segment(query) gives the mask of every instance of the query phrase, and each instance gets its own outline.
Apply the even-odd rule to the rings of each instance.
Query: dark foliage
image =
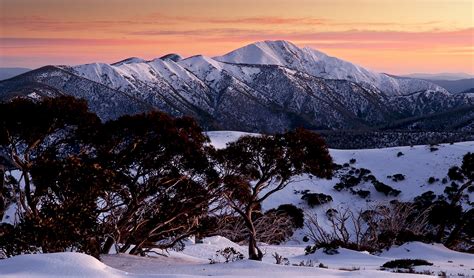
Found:
[[[395,174],[393,175],[392,176],[392,181],[396,182],[405,180],[405,176],[402,174]]]
[[[328,195],[321,193],[306,193],[300,198],[303,200],[311,207],[317,206],[328,203],[333,201],[333,198],[329,195]]]
[[[0,149],[7,154],[22,173],[22,182],[9,179],[3,185],[1,198],[3,204],[9,195],[18,194],[20,224],[10,227],[4,226],[0,247],[6,257],[24,252],[52,252],[76,250],[98,256],[100,251],[107,252],[114,242],[121,244],[124,253],[131,244],[135,245],[131,252],[137,255],[149,247],[174,247],[182,238],[202,231],[201,223],[208,225],[207,217],[209,204],[214,196],[216,183],[211,181],[217,177],[207,157],[206,138],[194,121],[186,118],[174,119],[160,112],[124,117],[104,124],[93,114],[88,112],[86,103],[69,97],[61,97],[34,102],[20,99],[0,105]]]
[[[303,228],[304,224],[304,213],[302,209],[298,208],[292,204],[284,204],[279,206],[276,210],[277,213],[284,213],[290,217],[292,221],[294,229],[295,228]]]
[[[420,259],[397,259],[399,260],[395,260],[389,261],[383,264],[382,267],[389,268],[411,268],[415,266],[420,266],[425,265],[429,266],[433,265],[433,263]]]
[[[255,260],[262,260],[263,254],[256,244],[257,236],[253,218],[254,213],[258,211],[261,203],[274,193],[283,189],[291,182],[293,177],[305,173],[322,178],[330,178],[332,174],[332,160],[324,142],[317,134],[301,129],[290,132],[271,136],[254,137],[250,136],[243,137],[236,141],[228,144],[227,148],[215,152],[215,158],[222,171],[222,180],[226,191],[224,195],[229,205],[244,221],[249,232],[249,258]],[[261,194],[262,190],[267,193]]]
[[[372,183],[374,187],[377,191],[382,193],[386,195],[387,196],[394,196],[394,197],[398,196],[401,192],[400,190],[393,189],[393,188],[379,181],[373,181]]]

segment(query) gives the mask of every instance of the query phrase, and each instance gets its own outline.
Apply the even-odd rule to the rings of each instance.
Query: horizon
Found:
[[[131,57],[139,57],[149,60],[171,53],[176,53],[186,57],[197,55],[214,56],[222,55],[251,43],[268,40],[287,40],[300,47],[307,46],[333,56],[375,71],[399,75],[417,73],[461,73],[474,74],[474,22],[472,12],[474,3],[469,0],[441,0],[437,1],[419,0],[382,1],[368,0],[347,1],[309,0],[292,1],[290,5],[281,0],[273,1],[265,0],[256,2],[248,0],[232,2],[209,0],[158,1],[144,0],[130,2],[123,0],[100,2],[89,0],[65,3],[59,0],[0,0],[1,9],[0,30],[0,64],[4,67],[17,67],[36,68],[46,65],[73,65],[97,62],[112,63]]]

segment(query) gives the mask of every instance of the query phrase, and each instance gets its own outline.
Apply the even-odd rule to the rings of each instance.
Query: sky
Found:
[[[224,54],[234,49],[256,41],[271,40],[288,40],[299,46],[309,46],[336,57],[347,60],[377,71],[398,74],[418,72],[432,73],[443,72],[462,72],[474,74],[474,0],[244,0],[10,0],[0,0],[0,67],[25,67],[34,68],[50,64],[77,64],[95,62],[111,63],[133,56],[150,59],[170,53],[177,53],[185,57],[198,54],[212,56]]]

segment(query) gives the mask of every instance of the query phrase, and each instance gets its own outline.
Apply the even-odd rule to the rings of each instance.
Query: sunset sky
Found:
[[[28,67],[33,68],[48,64],[76,64],[99,61],[109,63],[133,56],[151,59],[172,52],[186,56],[201,54],[212,56],[224,54],[236,48],[255,41],[284,39],[301,46],[309,46],[338,57],[375,70],[397,74],[417,72],[459,72],[474,73],[474,0],[285,0],[169,0],[0,0],[0,67]]]

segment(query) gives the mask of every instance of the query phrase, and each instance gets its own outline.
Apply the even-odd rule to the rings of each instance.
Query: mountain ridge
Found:
[[[60,93],[85,98],[95,113],[105,120],[127,114],[133,114],[158,109],[175,116],[190,116],[195,118],[207,129],[228,129],[257,132],[276,132],[299,127],[330,130],[377,127],[412,117],[424,117],[462,107],[474,105],[474,95],[470,93],[455,95],[436,85],[425,81],[413,79],[399,79],[383,74],[375,73],[353,64],[308,48],[299,48],[292,43],[281,41],[265,41],[245,46],[222,56],[214,57],[199,55],[183,58],[177,54],[169,54],[149,61],[133,57],[112,64],[94,63],[72,66],[53,66],[45,67],[0,83],[0,99],[6,99],[10,96],[29,96],[27,88],[21,86],[21,82],[32,82],[42,86],[40,95],[48,96],[47,87],[52,95]],[[341,78],[348,73],[353,74],[355,78]],[[325,74],[321,75],[321,69],[325,69]]]

